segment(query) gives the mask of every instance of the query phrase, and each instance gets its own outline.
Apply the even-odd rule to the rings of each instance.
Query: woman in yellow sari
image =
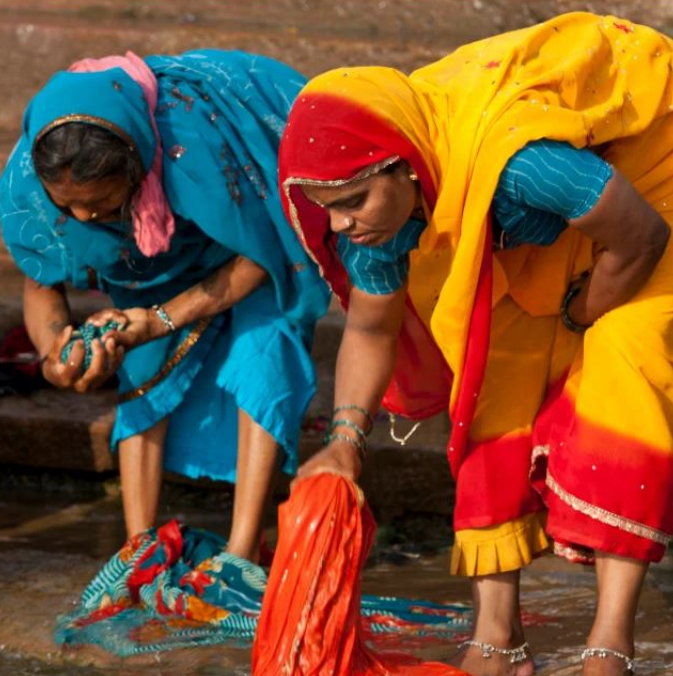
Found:
[[[419,420],[447,408],[453,424],[447,454],[457,486],[452,573],[472,576],[475,611],[474,633],[453,662],[472,674],[528,676],[534,668],[519,616],[519,570],[550,547],[573,561],[595,561],[599,595],[595,620],[582,656],[584,676],[621,674],[633,669],[635,612],[648,563],[660,560],[673,533],[673,245],[668,245],[673,206],[673,43],[654,30],[613,17],[574,12],[539,25],[470,44],[409,76],[380,67],[337,69],[313,79],[296,99],[280,150],[280,178],[287,217],[348,313],[337,364],[335,414],[324,449],[301,468],[300,478],[328,470],[358,479],[372,416],[382,401],[388,410]]]

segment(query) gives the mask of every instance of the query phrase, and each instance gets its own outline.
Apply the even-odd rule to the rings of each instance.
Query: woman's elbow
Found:
[[[657,214],[657,218],[652,220],[653,222],[649,229],[643,248],[646,256],[655,264],[662,258],[667,247],[670,237],[670,227],[664,218]]]

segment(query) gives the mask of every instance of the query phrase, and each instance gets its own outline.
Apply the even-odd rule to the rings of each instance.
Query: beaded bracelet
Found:
[[[344,441],[352,445],[357,450],[360,461],[364,462],[366,455],[366,445],[354,438],[345,434],[334,433],[330,433],[325,435],[323,443],[327,444],[332,441],[337,440]]]
[[[175,325],[166,311],[163,306],[159,304],[154,304],[151,309],[156,313],[159,318],[169,330],[171,333],[176,331],[176,327]]]
[[[339,419],[335,420],[332,420],[329,426],[328,432],[334,431],[333,430],[338,427],[347,427],[355,431],[362,442],[366,443],[365,439],[366,439],[367,434],[360,426],[353,422],[349,420],[345,419]]]
[[[333,419],[336,415],[336,414],[342,411],[350,410],[354,410],[364,415],[369,428],[366,434],[369,434],[374,426],[374,422],[372,417],[370,413],[364,408],[358,405],[350,404],[337,406],[333,410],[332,415]]]

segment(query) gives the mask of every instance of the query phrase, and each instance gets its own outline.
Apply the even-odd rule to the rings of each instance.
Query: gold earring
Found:
[[[95,220],[98,216],[97,212],[91,212],[89,216],[88,220]]]
[[[412,170],[410,170],[408,175],[410,180],[413,181],[418,181],[418,175]]]

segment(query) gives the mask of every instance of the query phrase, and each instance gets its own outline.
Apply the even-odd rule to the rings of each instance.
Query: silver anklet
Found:
[[[590,657],[600,657],[601,659],[605,659],[609,657],[614,657],[621,660],[626,663],[626,671],[635,674],[635,660],[618,651],[607,648],[585,648],[581,654],[581,660],[584,661]]]
[[[527,641],[515,648],[509,649],[499,648],[491,644],[473,640],[468,640],[463,642],[458,646],[458,650],[462,650],[468,647],[473,646],[478,648],[482,651],[482,655],[485,659],[489,659],[494,653],[508,657],[511,664],[516,664],[530,659],[530,647]]]

